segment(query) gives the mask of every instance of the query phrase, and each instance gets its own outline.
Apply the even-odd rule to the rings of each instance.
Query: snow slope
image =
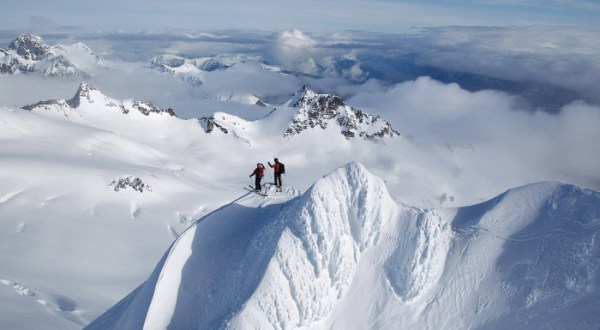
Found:
[[[320,179],[302,195],[287,202],[248,194],[202,218],[184,232],[172,245],[145,282],[86,328],[91,329],[292,329],[375,329],[508,328],[527,329],[551,326],[563,329],[596,329],[600,324],[595,304],[600,297],[599,257],[600,193],[552,182],[535,184],[513,189],[485,203],[457,209],[422,210],[395,203],[390,197],[382,180],[372,175],[360,163],[351,163]]]
[[[52,100],[21,109],[0,108],[0,183],[0,240],[2,244],[0,256],[0,296],[3,306],[15,306],[0,311],[0,323],[15,328],[77,329],[90,322],[141,281],[147,272],[173,240],[196,219],[242,193],[240,185],[222,184],[216,190],[217,182],[208,179],[220,180],[224,173],[210,171],[202,159],[229,145],[227,141],[214,143],[195,120],[182,120],[147,103],[133,100],[114,100],[87,84],[83,84],[71,100]]]

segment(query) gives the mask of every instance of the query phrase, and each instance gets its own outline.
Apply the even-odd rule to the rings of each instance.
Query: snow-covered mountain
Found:
[[[174,73],[194,73],[195,69],[201,71],[208,72],[227,69],[241,63],[254,63],[258,64],[264,69],[269,71],[280,72],[284,70],[279,67],[267,64],[259,54],[219,54],[211,57],[191,58],[186,58],[171,54],[162,54],[154,57],[150,62],[149,67],[163,72]]]
[[[399,136],[401,134],[391,127],[390,123],[379,116],[374,116],[353,108],[345,104],[339,96],[328,94],[319,94],[312,91],[304,86],[301,90],[296,93],[288,103],[288,106],[293,107],[297,112],[285,133],[286,138],[300,133],[305,130],[317,127],[324,129],[329,125],[335,125],[339,126],[341,133],[348,139],[359,137],[374,140],[379,138]]]
[[[132,113],[132,116],[139,115],[149,116],[152,115],[159,115],[176,116],[172,108],[165,109],[159,108],[148,102],[133,100],[127,100],[123,101],[114,99],[107,96],[90,84],[86,83],[81,83],[74,97],[68,100],[53,99],[39,102],[35,104],[25,106],[21,109],[32,111],[46,111],[75,120],[81,120],[92,119],[105,116],[111,113],[117,113],[125,115]],[[98,114],[98,109],[103,112]]]
[[[270,112],[267,116],[254,122],[248,122],[238,117],[219,112],[209,117],[200,118],[200,121],[207,133],[213,132],[215,128],[219,128],[219,132],[227,134],[231,132],[237,136],[243,136],[249,127],[262,126],[253,129],[270,130],[287,138],[291,138],[304,132],[314,129],[320,129],[325,130],[329,127],[337,131],[349,140],[355,137],[373,141],[380,141],[385,138],[400,137],[400,133],[393,129],[390,123],[379,116],[372,115],[346,105],[338,96],[331,94],[319,94],[305,87],[295,93],[288,102]]]
[[[246,63],[250,63],[258,65],[263,69],[267,71],[278,72],[284,72],[282,68],[268,64],[258,54],[219,54],[211,57],[187,58],[171,54],[162,54],[154,57],[148,64],[148,68],[164,73],[173,75],[185,81],[187,81],[195,85],[199,85],[203,83],[205,73],[215,71],[228,69],[236,65]]]
[[[234,115],[218,112],[209,117],[203,117],[198,120],[206,133],[211,133],[217,128],[220,133],[230,134],[252,146],[252,138],[246,136],[249,132],[259,130],[290,138],[303,132],[315,128],[326,129],[330,126],[339,127],[339,132],[347,139],[358,137],[369,140],[377,141],[383,138],[390,138],[400,135],[389,123],[379,116],[373,116],[348,106],[337,96],[329,94],[318,94],[304,87],[283,106],[272,111],[264,118],[254,121],[249,121]],[[169,116],[176,117],[174,110],[170,108],[163,109],[147,102],[135,100],[118,100],[105,95],[89,83],[81,83],[74,97],[68,100],[56,99],[41,101],[34,104],[23,106],[22,109],[67,118],[72,121],[104,129],[113,129],[131,121],[128,117],[153,116]],[[185,121],[177,118],[179,122]]]
[[[40,73],[47,76],[80,77],[84,77],[89,76],[78,66],[90,67],[90,63],[97,64],[101,63],[100,59],[86,46],[80,43],[70,46],[55,45],[51,47],[47,45],[41,37],[29,34],[22,34],[12,41],[9,45],[7,49],[0,49],[0,73],[5,74],[28,73]]]
[[[438,329],[445,328],[522,329],[541,328],[549,324],[562,329],[596,329],[600,322],[595,303],[600,298],[598,257],[600,248],[597,237],[600,231],[600,193],[563,184],[548,182],[512,189],[482,204],[455,209],[418,209],[394,203],[381,179],[372,175],[360,163],[351,163],[320,179],[300,197],[283,203],[273,198],[249,194],[206,216],[187,229],[170,247],[147,280],[85,329],[373,329]]]
[[[204,78],[202,73],[222,70],[226,70],[240,64],[254,64],[266,71],[279,73],[283,75],[319,78],[326,77],[342,77],[351,81],[359,82],[365,80],[370,74],[364,70],[361,62],[355,57],[344,55],[346,56],[327,57],[326,63],[315,65],[314,72],[309,73],[296,71],[281,65],[274,65],[265,60],[260,54],[246,53],[229,54],[225,53],[207,57],[193,58],[186,58],[181,56],[170,54],[164,54],[156,56],[149,62],[148,67],[161,72],[175,75],[181,79],[196,84],[201,84]]]

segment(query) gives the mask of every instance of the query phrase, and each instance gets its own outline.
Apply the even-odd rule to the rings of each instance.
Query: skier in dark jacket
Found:
[[[255,190],[258,192],[262,191],[261,190],[261,181],[264,174],[265,166],[261,163],[257,163],[257,165],[255,169],[250,176],[250,177],[255,176]]]
[[[283,166],[279,161],[278,158],[274,158],[274,165],[269,162],[268,163],[269,166],[274,169],[274,179],[276,187],[276,191],[282,192],[282,184],[281,177]]]

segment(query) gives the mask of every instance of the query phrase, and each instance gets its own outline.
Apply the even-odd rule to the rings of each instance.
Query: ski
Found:
[[[263,191],[256,191],[254,187],[250,186],[251,187],[244,187],[244,189],[262,196],[265,197],[267,196],[267,194],[262,192]]]

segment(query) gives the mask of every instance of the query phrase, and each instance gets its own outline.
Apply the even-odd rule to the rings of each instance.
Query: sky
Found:
[[[44,22],[40,18],[45,18],[45,28],[54,25],[105,30],[166,29],[200,29],[204,30],[235,29],[283,30],[292,29],[328,31],[352,30],[399,33],[415,27],[456,26],[506,26],[538,24],[600,26],[600,3],[595,0],[448,0],[434,1],[378,0],[374,1],[358,0],[331,0],[327,1],[307,0],[300,1],[280,0],[245,1],[241,0],[201,1],[184,0],[166,1],[119,0],[87,1],[64,0],[58,5],[54,2],[42,0],[9,1],[3,5],[0,20],[3,29],[41,28]]]

